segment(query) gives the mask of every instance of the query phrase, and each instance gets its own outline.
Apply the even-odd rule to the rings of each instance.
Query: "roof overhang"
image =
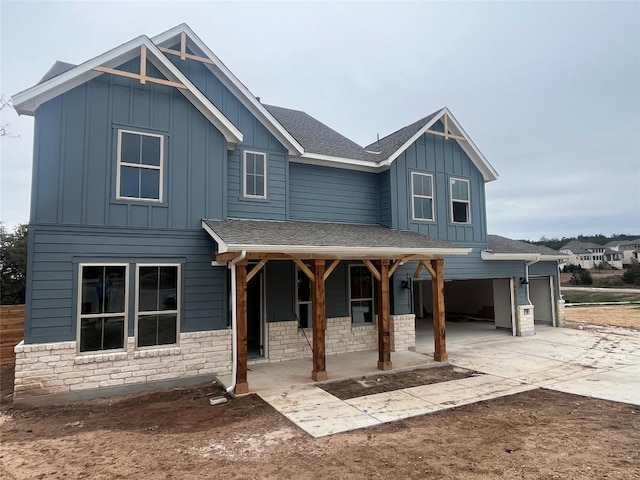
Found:
[[[481,173],[486,182],[497,180],[498,176],[497,172],[484,156],[451,113],[446,107],[439,112],[398,149],[385,160],[380,163],[381,166],[388,166],[425,133],[438,121],[446,114],[449,121],[449,129],[453,134],[464,138],[464,140],[455,139],[463,150],[469,157]]]
[[[271,134],[281,141],[292,155],[300,155],[304,153],[304,148],[268,111],[260,102],[239,80],[196,34],[191,30],[189,26],[183,23],[154,37],[153,42],[159,46],[169,47],[179,41],[183,32],[189,38],[194,46],[199,50],[199,54],[211,60],[212,64],[204,63],[227,88],[235,94],[239,100],[248,110],[252,112]]]
[[[528,261],[526,262],[535,261],[555,261],[567,259],[568,255],[548,255],[540,254],[518,253],[495,253],[487,251],[481,251],[481,256],[482,260],[499,261]]]
[[[387,168],[388,167],[382,168],[376,163],[364,160],[360,160],[312,153],[305,153],[300,156],[290,156],[289,159],[291,162],[330,167],[334,167],[338,166],[343,169],[369,172],[376,173]]]
[[[408,260],[414,259],[455,255],[466,255],[472,252],[472,248],[444,247],[414,248],[409,247],[381,246],[372,247],[368,246],[320,245],[265,244],[255,243],[233,243],[226,241],[212,228],[203,219],[202,227],[215,241],[218,246],[217,254],[232,252],[249,252],[257,254],[287,255],[308,258],[361,259],[399,259],[405,257],[412,257]]]
[[[180,83],[186,87],[178,89],[224,136],[230,149],[234,149],[243,141],[243,136],[240,130],[228,119],[203,95],[177,67],[173,65],[149,38],[145,36],[140,36],[130,41],[104,53],[42,83],[36,85],[11,97],[15,108],[20,115],[34,115],[37,108],[44,103],[103,74],[94,68],[99,67],[115,68],[140,55],[140,49],[143,45],[147,51],[147,58],[166,78]]]

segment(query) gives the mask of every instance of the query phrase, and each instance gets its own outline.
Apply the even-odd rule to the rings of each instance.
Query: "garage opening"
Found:
[[[552,281],[550,277],[529,277],[529,295],[531,303],[534,305],[534,324],[551,325],[553,324],[553,298]]]
[[[499,329],[513,333],[513,307],[511,282],[509,278],[501,279],[482,279],[445,281],[445,317],[447,325],[447,335],[455,335],[458,330],[475,331],[487,331]],[[432,311],[432,286],[430,280],[418,280],[413,282],[413,309],[416,316],[417,329],[427,328],[431,325]]]

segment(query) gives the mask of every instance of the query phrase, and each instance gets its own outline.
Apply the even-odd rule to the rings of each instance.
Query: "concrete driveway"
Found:
[[[513,381],[563,392],[640,405],[640,332],[626,329],[605,328],[590,330],[579,330],[536,325],[536,334],[532,337],[512,337],[509,332],[495,330],[492,326],[474,322],[462,323],[447,323],[447,345],[450,364],[475,370]],[[418,320],[416,334],[416,350],[421,353],[429,354],[433,352],[433,340],[430,321]]]

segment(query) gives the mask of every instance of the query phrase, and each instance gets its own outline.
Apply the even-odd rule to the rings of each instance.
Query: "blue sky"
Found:
[[[514,238],[560,237],[581,234],[640,233],[640,2],[278,2],[18,2],[0,1],[0,91],[9,96],[34,85],[56,60],[80,63],[141,34],[154,35],[185,21],[255,95],[267,103],[304,110],[363,146],[446,105],[450,109],[501,176],[486,187],[489,231]],[[2,138],[0,153],[0,219],[10,226],[28,220],[33,121],[5,108],[1,118],[19,138]]]

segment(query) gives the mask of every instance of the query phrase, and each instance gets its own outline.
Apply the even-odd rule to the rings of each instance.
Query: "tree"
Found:
[[[0,123],[0,138],[5,136],[13,138],[16,138],[20,135],[12,134],[8,129],[10,124],[6,123]],[[0,112],[6,108],[14,109],[13,108],[12,100],[10,99],[6,100],[4,94],[0,96]]]
[[[27,225],[19,225],[11,232],[7,231],[6,227],[0,221],[0,270],[1,278],[0,282],[1,300],[1,304],[21,304],[25,303],[26,281],[27,249],[27,237],[28,229]]]
[[[626,270],[622,276],[622,280],[624,283],[631,284],[640,285],[640,264],[636,263]]]

